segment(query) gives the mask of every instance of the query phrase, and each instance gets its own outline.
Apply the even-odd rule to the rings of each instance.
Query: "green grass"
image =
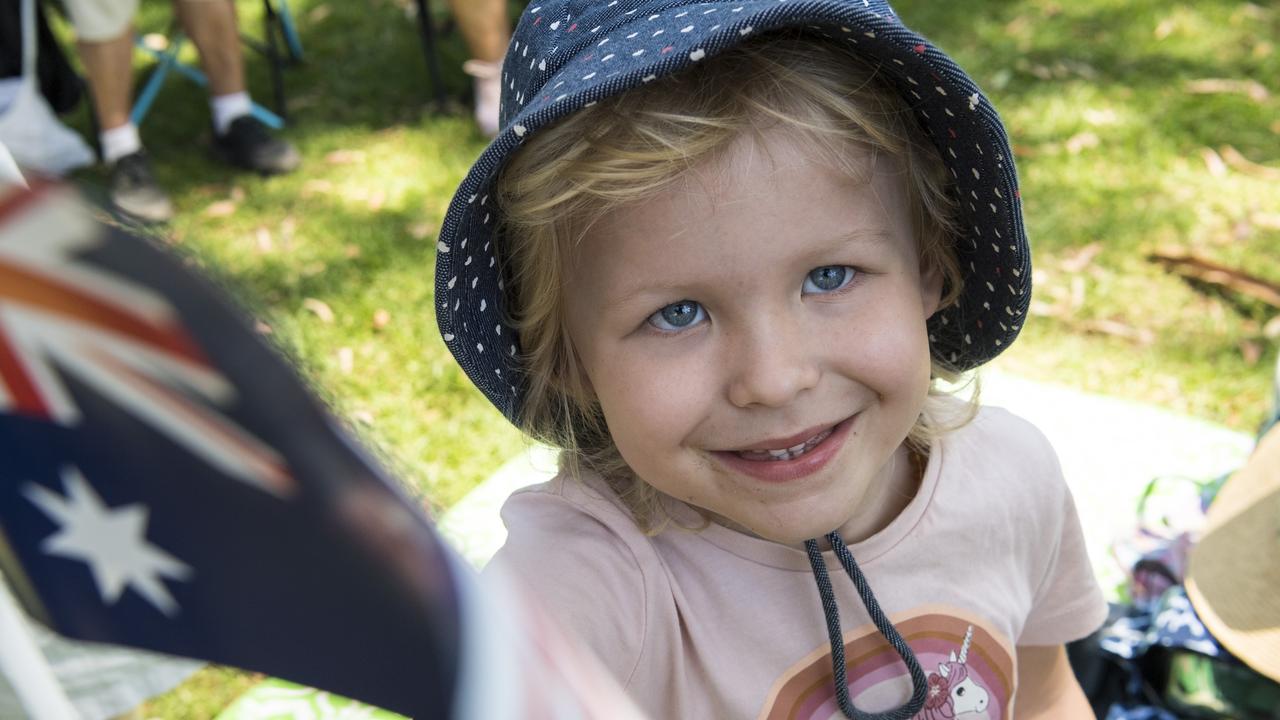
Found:
[[[1002,112],[1013,136],[1034,255],[1037,311],[998,366],[1021,375],[1148,402],[1251,432],[1266,412],[1277,341],[1263,332],[1278,310],[1227,292],[1187,284],[1146,259],[1150,251],[1175,244],[1280,283],[1280,183],[1230,169],[1214,174],[1202,151],[1229,145],[1256,162],[1280,169],[1280,9],[1225,0],[1170,5],[1160,1],[971,0],[960,4],[913,0],[896,3],[900,14],[968,67]],[[267,180],[234,174],[208,158],[208,116],[203,92],[183,81],[171,80],[143,128],[144,138],[181,213],[165,235],[219,274],[272,330],[272,335],[340,414],[348,418],[434,510],[447,508],[522,447],[522,440],[457,370],[435,329],[431,300],[435,234],[454,187],[483,145],[464,112],[432,113],[421,51],[403,0],[292,0],[309,59],[286,74],[292,117],[288,135],[304,152],[304,169],[292,176]],[[146,717],[209,717],[255,680],[249,675],[215,667],[143,709]],[[1258,79],[1271,94],[1260,101],[1235,93],[1193,94],[1186,83],[1206,79]],[[456,32],[441,41],[451,97],[463,98],[468,84],[457,68],[466,53]],[[169,22],[167,3],[147,3],[142,26],[161,29]],[[269,98],[262,62],[250,59],[254,95]],[[257,3],[240,2],[245,28],[258,28]],[[307,309],[309,299],[324,302],[333,312],[331,323]],[[1096,242],[1099,252],[1085,263],[1080,252]],[[90,171],[84,180],[100,187],[102,174]],[[376,328],[381,310],[390,321]]]
[[[1280,87],[1273,81],[1280,76],[1280,11],[1236,1],[1170,5],[1161,1],[1056,3],[1051,1],[934,3],[917,0],[895,4],[901,16],[955,56],[988,92],[1008,123],[1023,183],[1022,192],[1034,254],[1036,310],[1019,340],[996,365],[1026,376],[1148,402],[1252,431],[1268,409],[1269,367],[1275,363],[1276,338],[1263,336],[1266,323],[1278,309],[1210,288],[1194,287],[1146,259],[1150,251],[1176,245],[1280,283],[1280,183],[1228,169],[1223,175],[1212,173],[1201,152],[1229,145],[1254,162],[1280,168]],[[1261,102],[1239,93],[1189,93],[1187,83],[1206,79],[1259,80],[1271,94]],[[1072,261],[1093,242],[1101,249],[1084,268]],[[1101,327],[1128,328],[1123,335],[1099,333]]]

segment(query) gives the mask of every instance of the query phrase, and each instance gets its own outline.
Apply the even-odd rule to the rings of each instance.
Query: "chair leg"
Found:
[[[288,0],[276,0],[276,13],[280,22],[279,26],[281,30],[289,56],[289,60],[295,63],[303,60],[303,48],[300,37],[297,32]]]
[[[429,75],[434,92],[438,112],[443,112],[446,106],[447,96],[444,85],[436,43],[434,25],[431,18],[430,9],[428,0],[416,0],[417,4],[420,36]]]
[[[264,0],[264,34],[266,38],[266,49],[265,54],[270,70],[274,104],[277,114],[283,119],[287,119],[287,110],[284,89],[283,71],[282,67],[283,61],[278,47],[277,36],[277,28],[279,24],[279,17],[275,11],[271,0]]]
[[[209,81],[201,70],[176,61],[177,52],[183,39],[181,35],[175,33],[171,42],[171,47],[163,52],[154,50],[140,43],[134,45],[157,60],[158,64],[135,104],[131,113],[131,120],[136,124],[140,124],[150,108],[168,72],[172,71],[185,77],[199,86],[207,87]],[[272,129],[281,129],[284,125],[283,119],[275,113],[254,101],[251,105],[251,114]]]
[[[174,33],[170,40],[169,47],[162,51],[155,50],[146,46],[139,39],[134,45],[151,55],[157,60],[157,65],[153,70],[138,96],[131,111],[130,120],[136,125],[141,125],[163,84],[170,70],[182,67],[175,62],[184,39],[181,35]]]

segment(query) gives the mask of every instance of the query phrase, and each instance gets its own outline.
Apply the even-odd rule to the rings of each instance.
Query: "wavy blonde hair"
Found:
[[[499,258],[508,281],[505,312],[520,336],[528,388],[518,423],[530,437],[560,449],[561,470],[577,478],[584,469],[600,474],[619,492],[642,529],[657,533],[669,518],[660,494],[633,473],[612,442],[605,418],[587,383],[565,324],[563,287],[575,246],[597,220],[619,207],[647,199],[668,188],[694,166],[718,156],[741,134],[759,137],[766,128],[791,128],[817,157],[834,161],[837,170],[866,181],[866,165],[856,161],[868,150],[897,157],[905,168],[913,228],[925,267],[939,271],[945,279],[941,309],[955,303],[964,281],[954,250],[956,202],[952,196],[950,173],[901,98],[876,77],[882,70],[840,44],[799,31],[782,31],[755,38],[661,81],[645,85],[587,107],[536,134],[509,161],[496,186],[502,214]],[[976,411],[976,398],[961,415],[939,413],[937,379],[954,382],[958,374],[935,359],[929,400],[906,440],[917,457],[927,456],[929,443],[937,436],[969,421]]]

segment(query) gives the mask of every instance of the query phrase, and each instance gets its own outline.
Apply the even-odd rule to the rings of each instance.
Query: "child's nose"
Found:
[[[754,329],[745,335],[740,342],[732,344],[732,350],[725,362],[730,371],[728,393],[730,402],[739,407],[759,406],[780,407],[792,402],[798,394],[817,385],[821,375],[819,353],[821,341],[799,324],[789,324],[784,330],[771,323],[767,327]]]

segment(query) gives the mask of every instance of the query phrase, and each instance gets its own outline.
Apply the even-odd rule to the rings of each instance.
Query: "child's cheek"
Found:
[[[696,425],[704,411],[714,383],[707,373],[708,363],[698,360],[694,354],[681,354],[640,350],[616,353],[601,370],[608,380],[596,387],[606,419],[620,449],[676,443]]]

